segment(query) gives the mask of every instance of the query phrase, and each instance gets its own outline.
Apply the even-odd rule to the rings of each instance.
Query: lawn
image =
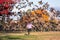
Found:
[[[60,32],[33,32],[29,35],[24,35],[24,33],[4,33],[6,34],[0,33],[0,40],[60,40]]]

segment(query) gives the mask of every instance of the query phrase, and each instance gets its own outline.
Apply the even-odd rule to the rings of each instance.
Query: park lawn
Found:
[[[60,32],[37,32],[35,33],[36,32],[32,33],[29,35],[10,35],[0,36],[0,40],[60,40]],[[14,34],[14,33],[13,32],[13,34]]]

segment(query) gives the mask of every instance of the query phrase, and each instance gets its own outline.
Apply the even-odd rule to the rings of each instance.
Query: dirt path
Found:
[[[60,32],[31,32],[30,36],[31,35],[36,35],[36,37],[37,35],[36,40],[60,40]],[[0,33],[0,36],[12,35],[15,36],[13,35],[21,36],[19,35],[24,35],[26,33]]]
[[[54,34],[60,34],[60,32],[31,32],[30,36],[31,35],[43,35]],[[0,36],[9,35],[23,35],[28,32],[23,32],[25,33],[0,33]]]

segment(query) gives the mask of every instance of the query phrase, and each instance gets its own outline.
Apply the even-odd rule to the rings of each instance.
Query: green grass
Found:
[[[49,33],[43,33],[45,34],[41,33],[40,33],[37,35],[10,35],[0,36],[0,40],[55,40],[53,39],[58,40],[60,40],[60,33],[53,33],[47,32]],[[35,33],[34,32],[34,34],[35,34]]]
[[[6,36],[0,36],[0,40],[14,40],[12,39],[17,40],[29,40],[27,39],[32,40],[33,40],[37,37],[33,35],[30,35],[26,36],[28,35],[19,36],[13,35],[15,36],[8,35]]]

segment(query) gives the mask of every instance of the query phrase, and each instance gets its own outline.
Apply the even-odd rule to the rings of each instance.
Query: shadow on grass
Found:
[[[17,36],[13,35],[15,36],[8,35],[6,36],[0,36],[0,40],[33,40],[37,37],[33,35],[29,35]]]

